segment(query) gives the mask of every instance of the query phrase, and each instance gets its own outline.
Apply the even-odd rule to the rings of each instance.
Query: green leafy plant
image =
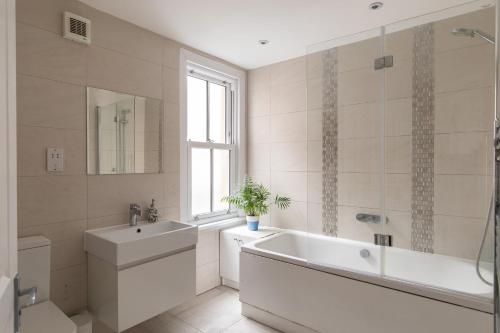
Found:
[[[276,195],[272,203],[269,199],[271,193],[264,185],[255,183],[251,178],[246,176],[242,185],[236,192],[228,196],[222,198],[222,201],[227,202],[244,211],[247,216],[258,216],[266,214],[269,210],[270,205],[273,203],[280,209],[285,209],[290,206],[291,198]]]

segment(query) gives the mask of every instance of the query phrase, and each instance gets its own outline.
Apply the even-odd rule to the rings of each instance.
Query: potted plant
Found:
[[[260,215],[266,214],[269,210],[270,205],[273,203],[280,209],[286,209],[290,204],[290,198],[276,195],[272,203],[269,199],[271,193],[264,185],[255,183],[248,175],[244,180],[243,185],[234,193],[223,198],[222,201],[226,202],[244,211],[246,215],[248,229],[254,231],[258,230],[259,220]]]

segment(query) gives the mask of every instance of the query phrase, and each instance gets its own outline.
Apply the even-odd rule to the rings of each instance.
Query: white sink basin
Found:
[[[171,221],[161,221],[153,224],[138,224],[137,226],[121,225],[105,228],[90,230],[85,232],[85,241],[84,243],[85,251],[97,257],[117,266],[126,265],[143,261],[153,258],[175,253],[193,246],[197,243],[198,230],[198,226]]]

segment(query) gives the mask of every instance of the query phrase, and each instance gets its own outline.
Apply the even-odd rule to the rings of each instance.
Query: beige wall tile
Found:
[[[271,149],[271,144],[263,143],[265,144],[252,144],[247,147],[247,152],[248,156],[247,163],[247,170],[250,171],[266,170],[269,171],[271,166],[270,162],[271,156],[270,157]]]
[[[407,29],[405,30],[399,30],[401,31],[387,33],[384,38],[384,53],[387,55],[392,55],[395,62],[398,62],[403,59],[408,59],[412,57],[413,44],[414,40],[414,33],[413,29]]]
[[[494,48],[489,45],[482,45],[453,50],[435,55],[435,89],[436,93],[492,86],[494,82]],[[473,59],[474,66],[471,65],[471,59]]]
[[[165,146],[163,158],[163,171],[166,172],[179,172],[180,170],[180,149],[179,144],[175,144],[171,145]]]
[[[179,221],[180,221],[180,207],[178,206],[174,207],[168,207],[165,209],[165,213],[164,218],[168,220]]]
[[[323,74],[323,59],[324,51],[320,51],[320,52],[311,53],[306,56],[306,63],[307,79],[317,78],[321,78]]]
[[[383,78],[383,71],[374,71],[372,67],[368,69],[363,69],[351,71],[349,72],[339,73],[338,78],[338,105],[340,106],[378,101],[382,99],[381,90],[384,83]]]
[[[434,247],[435,253],[459,257],[474,260],[477,254],[483,233],[486,221],[482,219],[467,218],[441,215],[434,215],[434,229],[435,233],[434,240]]]
[[[398,99],[390,100],[386,102],[385,116],[385,135],[388,136],[412,135],[412,102],[410,98],[404,98],[402,99]]]
[[[178,70],[172,69],[168,67],[163,67],[163,78],[164,92],[163,97],[165,101],[174,102],[179,102],[179,74]]]
[[[319,234],[323,234],[322,225],[322,204],[320,203],[308,203],[307,210],[307,231],[311,233]]]
[[[49,174],[60,175],[82,175],[86,174],[86,132],[80,130],[62,129],[22,126],[18,126],[18,176],[41,176]],[[47,148],[64,148],[64,170],[56,173],[49,173],[47,170]]]
[[[393,210],[409,212],[411,208],[411,186],[412,186],[410,174],[387,174],[385,177],[385,181],[386,185],[385,190],[385,207],[390,210]]]
[[[271,115],[270,120],[270,138],[271,142],[288,142],[305,141],[307,136],[306,137],[307,127],[307,112],[296,112],[285,114]]]
[[[44,225],[38,225],[30,227],[23,228],[19,225],[18,234],[19,237],[25,237],[38,235],[42,235],[51,240],[51,242],[59,242],[78,238],[82,238],[82,233],[86,230],[87,224],[87,220],[75,220],[73,221],[66,221],[57,223],[53,223]]]
[[[87,67],[86,57],[88,50],[86,46],[64,39],[59,35],[27,25],[22,23],[18,23],[16,36],[17,40],[17,72],[23,74],[46,78],[71,83],[82,85],[86,85],[86,73]]]
[[[86,176],[40,176],[38,177],[18,177],[18,223],[20,228],[72,220],[86,219],[87,199]]]
[[[91,45],[88,49],[88,85],[95,87],[148,97],[162,99],[162,67],[140,59],[122,54],[118,52]]]
[[[396,137],[386,137],[385,141],[386,147],[385,146],[386,151],[385,170],[386,173],[411,173],[412,151],[412,142],[410,136],[398,136]]]
[[[165,199],[163,181],[165,177],[161,174],[138,174],[136,175],[110,175],[88,176],[88,217],[91,218],[119,214],[128,212],[128,207],[130,203],[138,203],[144,209],[151,203],[151,199],[155,199],[158,207],[165,207],[166,200]]]
[[[54,271],[51,273],[50,292],[50,299],[64,312],[68,315],[72,315],[86,308],[87,302],[87,278],[86,265],[78,265],[72,267]]]
[[[269,116],[263,116],[261,117],[256,117],[248,119],[247,134],[249,144],[258,143],[268,143],[270,139],[270,121],[271,121]]]
[[[315,111],[308,110],[307,113],[307,140],[314,141],[322,140],[322,134],[323,130],[322,126],[323,118],[323,111],[321,110],[313,110]]]
[[[381,153],[379,140],[375,138],[370,138],[366,139],[363,138],[359,139],[338,139],[338,167],[340,172],[369,172],[373,173],[379,171],[381,166],[380,163],[380,153]]]
[[[180,124],[179,120],[180,112],[180,108],[179,104],[174,102],[164,101],[164,134],[163,136],[166,142],[164,143],[167,145],[171,144],[175,145],[179,145],[180,135]]]
[[[77,265],[82,265],[86,264],[86,253],[84,250],[84,240],[81,234],[80,237],[73,239],[57,242],[52,242],[51,247],[51,270],[57,270],[62,269],[70,267]]]
[[[316,110],[320,109],[324,107],[323,100],[323,78],[312,78],[307,81],[307,88],[306,86],[307,94],[307,110],[311,111],[312,110]]]
[[[273,227],[291,229],[296,230],[307,231],[307,203],[303,202],[292,201],[291,206],[284,210],[281,210],[275,206],[272,206],[271,211],[271,226]]]
[[[271,66],[266,66],[259,68],[248,71],[248,90],[268,89],[270,87],[271,79]]]
[[[385,86],[385,95],[388,100],[394,99],[405,98],[411,97],[412,89],[412,59],[401,59],[394,61],[393,67],[387,68],[385,69],[386,73]]]
[[[435,133],[441,133],[479,131],[490,131],[492,128],[492,122],[494,118],[494,87],[486,87],[484,88],[472,89],[446,93],[436,94],[435,99]]]
[[[270,111],[270,93],[268,88],[258,88],[260,89],[248,90],[248,116],[249,118],[257,116],[269,115]]]
[[[75,129],[85,131],[86,113],[86,91],[84,87],[64,83],[51,80],[22,75],[17,75],[17,120],[18,124],[30,126]]]
[[[177,42],[166,39],[164,40],[163,51],[163,66],[169,67],[173,69],[178,69],[179,67],[179,63],[180,51],[181,45]]]
[[[493,150],[491,134],[486,132],[471,132],[467,133],[439,134],[435,136],[435,173],[440,174],[465,174],[486,175],[491,166],[488,152]]]
[[[357,207],[374,208],[380,207],[380,175],[376,174],[362,173],[339,173],[338,180],[338,201],[339,205],[353,206]]]
[[[87,223],[88,227],[89,230],[94,229],[101,228],[128,223],[128,212],[121,214],[110,215],[101,217],[91,218],[89,218]]]
[[[269,169],[265,170],[249,170],[248,172],[248,176],[249,176],[256,182],[261,183],[269,189],[270,189],[271,185],[271,174]]]
[[[310,171],[321,171],[323,163],[322,162],[322,141],[310,141],[308,142],[307,161],[308,159],[307,170]]]
[[[271,171],[306,171],[307,165],[307,145],[305,141],[303,142],[277,143],[271,144],[270,159],[270,163]]]
[[[177,171],[176,173],[165,173],[165,193],[166,207],[180,207],[180,175]]]
[[[489,202],[491,195],[492,181],[491,177],[470,175],[436,175],[434,180],[435,204],[434,210],[435,214],[478,218],[487,216]]]
[[[271,85],[283,84],[300,81],[305,81],[306,77],[306,64],[305,57],[300,57],[273,64],[270,68],[270,79]]]
[[[91,20],[92,24],[92,43],[98,46],[155,63],[161,65],[163,56],[163,46],[164,38],[151,32],[108,14],[89,7],[87,11],[87,18]]]
[[[375,58],[379,55],[381,44],[380,38],[373,38],[345,45],[338,47],[338,68],[339,72],[344,72],[362,68],[369,68],[373,71],[373,63]]]
[[[310,203],[321,203],[322,201],[322,172],[308,172],[307,175],[307,201]]]
[[[287,196],[288,197],[295,201],[300,201],[305,202],[307,199],[307,172],[287,172],[275,171],[271,173],[271,192],[275,195]]]
[[[381,131],[380,120],[382,108],[381,103],[362,103],[360,104],[350,105],[339,108],[338,117],[338,138],[344,139],[345,138],[374,138],[380,135]]]
[[[272,114],[285,113],[300,111],[306,111],[306,81],[299,81],[287,84],[277,85],[271,87],[270,92],[270,111]]]
[[[411,215],[409,212],[393,211],[387,210],[386,214],[388,222],[381,227],[383,233],[389,234],[393,236],[393,246],[395,247],[409,249],[411,248]]]

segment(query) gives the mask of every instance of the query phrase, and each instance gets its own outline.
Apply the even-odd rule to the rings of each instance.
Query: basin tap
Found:
[[[129,207],[129,225],[132,226],[136,226],[138,221],[138,217],[141,216],[141,209],[140,205],[132,203]]]

